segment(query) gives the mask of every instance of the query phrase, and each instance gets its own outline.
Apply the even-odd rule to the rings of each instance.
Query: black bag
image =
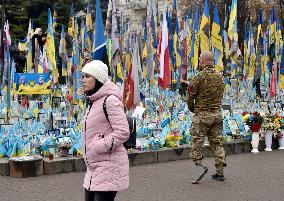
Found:
[[[131,115],[126,115],[127,119],[129,125],[130,135],[127,141],[123,144],[126,149],[128,149],[135,148],[136,146],[136,119],[130,116]],[[111,95],[109,95],[104,99],[103,106],[103,110],[106,117],[109,122],[110,122],[108,116],[108,114],[106,108],[106,99]]]

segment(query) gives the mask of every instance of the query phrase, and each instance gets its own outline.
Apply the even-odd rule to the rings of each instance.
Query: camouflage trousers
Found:
[[[191,155],[194,163],[201,163],[203,156],[201,150],[205,140],[206,135],[208,138],[210,147],[214,157],[217,174],[222,175],[224,174],[223,169],[226,164],[226,156],[225,151],[222,145],[222,138],[223,120],[222,116],[219,111],[215,113],[209,112],[199,112],[194,114],[192,118],[192,123],[190,131],[192,142],[191,140],[192,146]]]

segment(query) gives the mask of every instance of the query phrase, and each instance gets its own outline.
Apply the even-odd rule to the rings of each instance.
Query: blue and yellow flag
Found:
[[[175,64],[177,68],[181,66],[182,60],[181,55],[181,51],[179,45],[180,41],[179,40],[178,33],[179,35],[179,22],[177,14],[176,0],[174,0],[173,3],[173,11],[172,16],[175,21],[174,23],[175,27],[173,38],[173,43],[174,53],[176,60],[175,59],[176,63]]]
[[[274,8],[271,12],[270,17],[270,23],[271,21],[270,28],[270,39],[269,44],[271,45],[276,42],[276,32],[277,28],[276,21],[275,11]]]
[[[86,22],[87,30],[88,32],[92,30],[93,28],[92,16],[90,10],[90,1],[88,1],[87,11],[86,18]]]
[[[199,51],[199,10],[198,12],[199,8],[197,4],[195,10],[195,12],[194,21],[192,37],[192,52],[191,63],[193,67],[193,69],[197,69],[198,65]]]
[[[221,29],[219,20],[217,4],[215,4],[214,11],[214,15],[212,27],[211,36],[212,45],[214,49],[214,55],[215,63],[215,67],[217,71],[223,71],[223,50],[222,38],[221,33]]]
[[[225,4],[225,15],[224,24],[223,31],[224,47],[224,51],[225,57],[228,61],[229,57],[229,45],[228,34],[227,30],[228,22],[228,16],[227,7]]]
[[[75,36],[75,24],[74,15],[73,2],[71,6],[71,10],[68,26],[68,33],[74,40]]]
[[[151,30],[152,34],[153,46],[155,49],[158,47],[158,43],[157,39],[156,32],[155,26],[156,28],[156,22],[153,11],[152,10],[151,19]]]
[[[205,0],[204,9],[200,26],[200,32],[199,30],[200,38],[200,45],[201,51],[209,51],[210,49],[210,42],[209,40],[210,36],[209,34],[210,30],[209,17],[209,13],[208,0]]]
[[[169,51],[171,63],[171,67],[172,66],[176,64],[176,59],[174,55],[174,41],[173,37],[174,33],[174,29],[170,15],[170,14],[167,9],[167,11],[166,14],[168,27],[169,35],[168,46],[169,44]]]
[[[192,55],[191,56],[192,42],[192,10],[190,10],[189,18],[187,17],[186,16],[186,21],[187,35],[186,39],[187,45],[187,52],[188,62],[189,60],[188,64],[190,64],[191,57]]]
[[[250,22],[249,33],[249,41],[248,46],[249,62],[249,69],[248,78],[252,79],[254,78],[255,66],[256,57],[255,50],[254,38],[252,29],[252,25]]]
[[[48,9],[48,25],[47,34],[46,45],[46,49],[47,57],[52,66],[52,75],[54,84],[56,84],[58,81],[59,73],[58,75],[58,70],[56,65],[55,50],[54,37],[53,32],[53,28],[52,17],[50,9]]]
[[[107,65],[109,66],[108,58],[107,53],[107,49],[106,44],[107,46],[107,41],[105,36],[104,27],[100,5],[100,1],[98,0],[96,0],[96,13],[95,26],[96,30],[95,35],[95,48],[93,54],[93,59],[95,60],[99,60],[103,62]]]
[[[232,40],[233,40],[234,34],[235,30],[234,32],[234,26],[236,25],[234,25],[237,20],[237,0],[232,0],[231,10],[230,15],[229,24],[228,33],[228,37]]]

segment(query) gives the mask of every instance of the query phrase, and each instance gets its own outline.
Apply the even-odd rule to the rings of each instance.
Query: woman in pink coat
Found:
[[[82,70],[83,74],[83,78],[82,82],[83,86],[83,91],[87,98],[87,107],[83,129],[83,156],[87,167],[87,171],[84,179],[85,197],[85,201],[113,201],[118,191],[128,188],[129,184],[129,164],[127,152],[123,144],[129,138],[129,126],[123,109],[121,92],[118,86],[117,86],[108,79],[108,67],[102,61],[94,60],[84,66]],[[106,108],[109,120],[108,122],[103,110],[103,103],[106,97]]]

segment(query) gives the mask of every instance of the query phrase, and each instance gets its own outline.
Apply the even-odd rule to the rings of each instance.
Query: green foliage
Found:
[[[47,13],[49,7],[52,11],[52,13],[55,8],[57,12],[57,24],[60,26],[57,26],[56,31],[61,32],[61,24],[63,24],[66,31],[70,14],[72,2],[74,6],[75,14],[81,10],[86,13],[87,5],[87,0],[5,0],[6,19],[9,19],[10,31],[13,42],[16,38],[17,39],[26,37],[28,29],[29,21],[31,19],[33,23],[33,28],[40,27],[44,30],[42,31],[45,32],[47,28]],[[103,19],[106,19],[106,15],[108,3],[109,1],[101,0],[101,5],[103,13]],[[93,20],[95,17],[95,0],[90,0],[90,4],[92,5]],[[1,20],[1,14],[0,17]]]

